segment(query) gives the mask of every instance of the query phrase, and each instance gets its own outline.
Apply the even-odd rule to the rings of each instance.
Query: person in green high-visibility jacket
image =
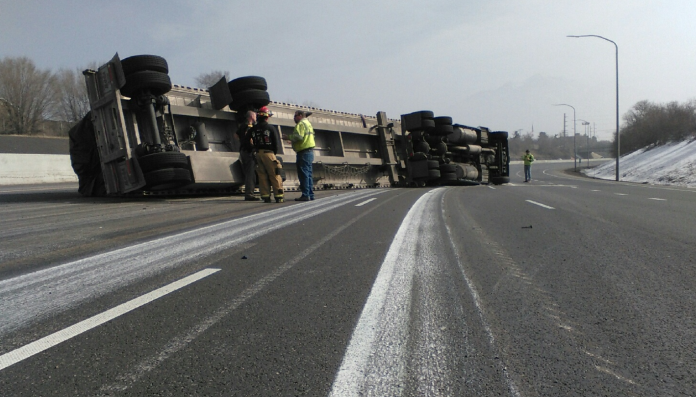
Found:
[[[294,120],[296,124],[292,134],[283,136],[283,138],[291,141],[293,149],[296,153],[296,166],[302,194],[300,198],[294,199],[297,201],[307,201],[314,200],[312,173],[312,165],[314,157],[313,150],[315,146],[314,131],[312,126],[307,117],[313,113],[300,110],[297,110],[294,115]]]
[[[527,182],[531,181],[531,165],[534,161],[535,160],[533,155],[531,154],[529,150],[526,150],[526,152],[522,157],[524,164],[525,181],[523,182]]]

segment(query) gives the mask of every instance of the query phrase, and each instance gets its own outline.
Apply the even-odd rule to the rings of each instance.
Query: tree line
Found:
[[[84,78],[80,69],[61,69],[56,72],[37,68],[33,61],[25,57],[7,57],[0,60],[0,134],[32,135],[44,132],[48,129],[58,130],[54,135],[67,135],[67,130],[90,110]],[[620,129],[622,154],[628,153],[649,146],[696,137],[696,99],[682,104],[675,102],[664,104],[653,103],[646,100],[638,102],[623,116],[624,124]],[[610,155],[615,155],[615,143],[606,141],[598,141],[594,138],[583,140],[584,134],[574,137],[558,134],[550,136],[542,131],[536,138],[529,134],[521,134],[517,131],[510,135],[509,143],[512,159],[518,158],[526,149],[537,151],[537,157],[548,159],[581,157],[589,151],[602,151]],[[195,80],[199,88],[208,88],[221,78],[231,76],[228,71],[215,70],[209,73],[202,73]],[[97,64],[93,63],[89,67],[96,70]]]
[[[660,104],[644,100],[637,103],[623,116],[624,124],[620,130],[621,139],[620,143],[622,153],[629,153],[653,145],[660,145],[672,141],[681,141],[696,138],[696,98],[681,104],[676,102]]]
[[[89,104],[84,79],[80,70],[61,69],[55,72],[38,68],[33,61],[25,57],[12,58],[7,57],[0,60],[0,134],[33,135],[44,132],[48,129],[56,129],[50,125],[60,126],[57,135],[65,135],[70,126],[81,119],[89,110]]]
[[[508,140],[510,156],[512,160],[519,160],[526,150],[530,150],[536,159],[545,160],[570,159],[574,157],[583,159],[589,156],[598,155],[604,157],[608,157],[612,155],[612,141],[600,141],[594,136],[590,136],[578,133],[573,139],[572,134],[568,135],[558,134],[551,136],[544,132],[540,132],[536,138],[532,133],[521,134],[519,131],[516,131],[510,135]]]

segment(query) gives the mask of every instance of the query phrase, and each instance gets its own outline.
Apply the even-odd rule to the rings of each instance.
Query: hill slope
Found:
[[[619,168],[621,181],[646,183],[660,185],[672,185],[692,187],[696,187],[696,138],[688,141],[670,143],[659,146],[653,146],[636,151],[620,158]],[[583,171],[586,175],[597,178],[614,180],[616,175],[615,168],[615,161],[610,161],[596,168]]]

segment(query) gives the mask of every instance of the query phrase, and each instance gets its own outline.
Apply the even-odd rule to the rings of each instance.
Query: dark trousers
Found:
[[[254,191],[256,184],[256,174],[255,170],[256,166],[255,156],[250,152],[244,150],[240,150],[240,160],[244,176],[245,184],[245,195],[250,196],[254,195]]]

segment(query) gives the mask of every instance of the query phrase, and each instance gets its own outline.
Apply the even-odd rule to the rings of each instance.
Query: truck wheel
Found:
[[[169,168],[165,169],[162,169],[149,172],[145,174],[146,185],[145,190],[154,191],[158,191],[174,189],[190,184],[192,180],[190,172],[186,169],[180,168]]]
[[[433,119],[434,117],[434,112],[427,110],[423,110],[418,112],[413,112],[419,114],[421,119]]]
[[[262,90],[254,89],[250,89],[248,90],[240,91],[232,95],[233,99],[229,106],[233,110],[238,110],[245,106],[249,106],[250,105],[257,108],[268,105],[270,102],[270,98],[268,92]]]
[[[428,180],[432,180],[441,178],[441,174],[440,170],[436,169],[430,169],[428,172]]]
[[[420,142],[415,142],[413,145],[414,152],[428,153],[430,149],[430,147],[427,142],[422,141]]]
[[[489,141],[493,140],[502,141],[506,139],[508,139],[508,132],[506,131],[497,131],[493,132],[489,132]]]
[[[140,71],[127,76],[126,79],[126,83],[121,89],[121,93],[126,96],[131,97],[141,91],[147,89],[155,96],[162,95],[170,91],[172,87],[171,81],[168,75],[162,72],[150,71]]]
[[[456,173],[450,172],[441,172],[441,174],[440,181],[445,182],[450,182],[457,181],[458,179]]]
[[[435,122],[431,119],[421,119],[421,124],[420,128],[423,130],[430,130],[436,127]]]
[[[153,71],[168,74],[168,62],[162,57],[154,55],[137,55],[120,60],[125,77],[133,73],[143,71]]]
[[[186,155],[180,152],[160,152],[146,155],[138,158],[138,162],[143,173],[146,173],[160,169],[169,168],[188,168],[188,159]]]
[[[439,168],[440,168],[441,173],[445,174],[446,173],[456,173],[458,166],[457,166],[453,164],[441,164]]]
[[[436,126],[443,125],[452,125],[452,118],[448,116],[442,116],[438,117],[435,117],[434,120]]]
[[[436,124],[434,129],[432,133],[430,134],[441,136],[448,135],[452,133],[453,133],[453,126],[450,124]]]
[[[241,91],[252,89],[266,91],[267,89],[267,83],[265,78],[257,76],[245,76],[247,77],[242,77],[231,80],[228,84],[229,91],[233,95]]]

